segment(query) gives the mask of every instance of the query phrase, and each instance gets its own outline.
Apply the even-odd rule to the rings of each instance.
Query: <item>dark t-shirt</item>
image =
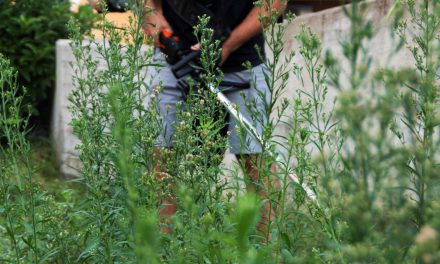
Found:
[[[253,67],[263,62],[262,61],[255,47],[256,45],[264,53],[264,39],[262,34],[259,34],[248,41],[230,55],[221,68],[225,72],[234,72],[244,70],[243,63],[249,61]],[[192,26],[184,22],[174,11],[166,0],[162,0],[163,14],[166,19],[172,28],[175,34],[179,36],[181,40],[190,45],[194,45],[197,41],[194,35]],[[244,20],[253,7],[253,0],[228,0],[232,1],[229,5],[228,9],[224,11],[224,14],[217,21],[221,20],[224,26],[228,27],[232,30]],[[215,1],[209,0],[198,0],[198,2],[202,4],[215,14],[220,7],[222,0]]]

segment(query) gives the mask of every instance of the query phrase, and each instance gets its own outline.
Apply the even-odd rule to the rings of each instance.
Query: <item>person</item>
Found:
[[[189,1],[215,13],[214,21],[223,23],[221,27],[213,29],[228,32],[221,45],[220,68],[224,74],[222,81],[234,83],[240,82],[249,84],[249,88],[230,92],[225,94],[230,101],[239,106],[242,115],[251,120],[251,115],[245,105],[245,101],[255,101],[260,115],[265,113],[263,100],[269,101],[270,93],[264,74],[267,70],[264,63],[264,40],[262,32],[262,25],[259,20],[259,15],[269,15],[268,10],[277,10],[280,15],[284,8],[281,0],[270,0],[261,7],[253,6],[253,0],[225,0],[221,1],[207,0],[195,0]],[[152,36],[156,47],[160,46],[158,36],[159,32],[169,32],[177,36],[193,50],[200,48],[193,33],[193,25],[189,25],[184,14],[179,14],[184,8],[178,7],[185,1],[167,0],[149,0],[144,5],[155,10],[144,18],[144,29],[147,35]],[[159,95],[159,102],[160,114],[163,121],[164,131],[158,138],[158,146],[157,153],[159,157],[164,148],[172,148],[173,124],[176,119],[176,103],[184,101],[181,91],[176,88],[177,80],[172,73],[162,54],[156,49],[155,59],[157,63],[161,63],[167,66],[160,70],[155,83],[162,81],[163,88]],[[237,132],[237,121],[229,117],[228,127],[230,152],[234,154],[240,164],[244,164],[244,174],[251,179],[247,187],[249,191],[254,191],[258,188],[256,184],[259,180],[259,173],[256,165],[260,161],[262,149],[260,143],[247,133],[245,142],[249,142],[246,147],[240,146],[240,137]],[[267,231],[268,219],[274,217],[274,210],[270,209],[270,205],[267,201],[262,209],[262,217],[258,225],[260,231]],[[159,213],[164,217],[168,217],[176,212],[176,202],[172,199],[162,200],[163,206]],[[277,179],[263,183],[267,186],[280,187]],[[267,196],[267,192],[261,188],[257,193],[261,198]],[[249,62],[252,67],[251,71],[243,66],[243,62]],[[263,125],[260,121],[257,125],[257,129],[261,134]],[[170,228],[164,228],[161,232],[170,232]],[[259,54],[255,47],[256,45],[263,54]],[[227,20],[220,16],[228,15]],[[217,10],[222,10],[223,14],[219,14]],[[159,173],[160,168],[156,168]]]

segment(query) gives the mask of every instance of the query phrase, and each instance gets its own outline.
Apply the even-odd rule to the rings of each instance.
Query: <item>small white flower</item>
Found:
[[[153,90],[154,93],[158,94],[160,91],[160,87],[159,86],[155,86],[155,88]]]

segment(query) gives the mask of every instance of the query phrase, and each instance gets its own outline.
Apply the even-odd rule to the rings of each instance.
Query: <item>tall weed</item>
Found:
[[[31,146],[27,138],[27,123],[29,116],[21,116],[23,97],[19,91],[21,89],[16,82],[17,74],[5,57],[0,54],[0,181],[0,232],[1,236],[0,243],[0,261],[7,263],[66,263],[69,258],[66,249],[74,253],[74,244],[76,233],[70,225],[74,217],[72,209],[72,201],[68,190],[62,190],[63,201],[57,201],[53,196],[48,194],[38,183],[34,176],[39,169],[30,159],[32,152]]]
[[[81,187],[62,191],[57,199],[44,192],[33,177],[35,167],[28,161],[31,150],[26,138],[26,118],[18,115],[22,98],[16,95],[15,76],[6,59],[0,57],[0,87],[15,87],[0,94],[0,134],[1,138],[0,171],[0,261],[17,263],[351,263],[436,263],[440,257],[438,235],[439,223],[439,105],[438,60],[439,2],[435,1],[405,2],[408,15],[396,19],[397,32],[414,57],[415,68],[373,70],[374,61],[369,51],[369,43],[375,34],[373,23],[366,18],[367,5],[356,0],[344,7],[344,13],[351,23],[350,32],[341,42],[342,57],[324,50],[317,35],[304,25],[295,37],[299,44],[298,53],[283,51],[287,28],[294,18],[288,15],[284,24],[277,24],[278,13],[260,13],[268,51],[265,78],[271,94],[259,94],[264,113],[256,111],[257,101],[248,102],[247,108],[252,114],[252,121],[264,123],[261,158],[253,164],[260,176],[253,186],[265,195],[245,194],[243,186],[250,183],[247,177],[241,178],[237,175],[225,178],[222,166],[223,152],[228,147],[227,138],[218,133],[223,126],[220,117],[226,113],[213,94],[204,88],[206,84],[219,85],[222,74],[215,65],[219,55],[219,43],[211,41],[213,33],[207,26],[209,19],[203,16],[194,31],[201,44],[202,80],[192,82],[186,101],[178,106],[173,148],[157,154],[156,139],[164,127],[158,117],[161,86],[153,84],[147,76],[161,70],[153,61],[153,50],[142,45],[152,41],[143,34],[141,18],[151,12],[132,6],[135,17],[127,28],[118,28],[107,22],[105,9],[99,25],[104,37],[102,41],[84,39],[76,22],[70,22],[72,50],[76,60],[73,64],[75,89],[70,97],[73,129],[81,142],[77,148],[82,166],[79,170]],[[288,86],[288,80],[295,77],[303,84],[293,98],[281,99]],[[167,200],[176,201],[178,211],[169,219],[163,219],[160,212]],[[268,229],[258,230],[262,207],[274,211],[266,221]],[[316,193],[316,200],[309,199],[301,185],[290,180],[293,174]],[[275,136],[276,126],[289,125],[288,136]],[[248,143],[244,128],[240,126],[243,148]],[[302,57],[303,64],[292,64],[295,56]],[[337,92],[333,101],[329,95],[330,88]],[[272,0],[256,2],[262,8]]]

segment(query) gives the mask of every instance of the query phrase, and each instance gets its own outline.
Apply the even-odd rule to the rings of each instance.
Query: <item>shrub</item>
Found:
[[[32,105],[31,111],[33,115],[38,115],[42,108],[42,102],[46,106],[51,103],[46,101],[52,96],[55,78],[55,43],[57,39],[67,38],[68,34],[66,26],[72,14],[69,1],[51,0],[0,0],[0,16],[3,20],[0,24],[0,53],[4,54],[10,60],[13,67],[19,70],[18,77],[18,82],[20,86],[25,86],[28,90],[23,103]],[[80,9],[79,13],[75,15],[80,19],[84,29],[83,33],[91,28],[94,16],[90,7]],[[45,116],[45,120],[50,119]]]

